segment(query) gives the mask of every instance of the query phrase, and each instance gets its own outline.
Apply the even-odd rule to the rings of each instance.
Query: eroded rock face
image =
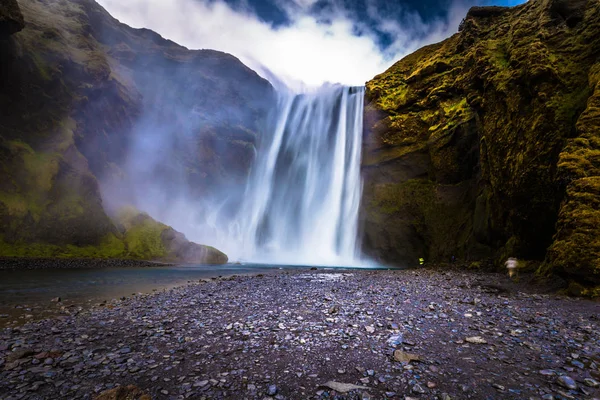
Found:
[[[16,0],[3,0],[0,6],[0,40],[3,38],[20,31],[24,28],[25,25],[23,16]]]
[[[544,260],[551,245],[545,266],[584,282],[597,282],[598,272],[600,225],[594,206],[597,202],[599,133],[599,115],[596,99],[600,37],[600,3],[591,1],[538,0],[512,8],[495,7],[473,8],[462,23],[459,33],[440,43],[425,47],[406,57],[367,84],[363,170],[365,181],[363,208],[364,246],[368,253],[389,263],[416,265],[419,256],[430,260],[447,261],[453,256],[469,259],[491,258],[498,261],[510,255],[526,259]]]

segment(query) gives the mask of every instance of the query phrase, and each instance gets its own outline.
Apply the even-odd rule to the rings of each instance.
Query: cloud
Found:
[[[324,15],[311,15],[308,9],[316,2],[312,0],[294,0],[297,7],[287,8],[289,23],[278,27],[261,20],[247,8],[234,9],[222,0],[211,1],[205,0],[100,0],[101,4],[115,17],[126,24],[136,27],[145,27],[156,31],[165,37],[192,49],[209,48],[231,53],[260,72],[262,65],[285,82],[301,81],[310,86],[319,85],[326,81],[354,85],[362,85],[377,74],[382,72],[396,60],[425,44],[440,40],[454,32],[467,7],[458,7],[460,12],[450,11],[448,20],[436,20],[425,23],[417,13],[406,13],[404,18],[398,21],[377,13],[372,5],[370,14],[378,29],[393,38],[392,42],[382,50],[380,40],[371,25],[359,21],[341,7],[334,7]]]

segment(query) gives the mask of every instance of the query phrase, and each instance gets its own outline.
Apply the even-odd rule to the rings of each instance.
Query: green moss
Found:
[[[487,54],[489,58],[491,63],[499,70],[504,70],[508,68],[510,64],[508,57],[509,57],[506,44],[503,40],[488,40],[486,43]]]
[[[48,81],[52,81],[52,67],[48,66],[42,57],[39,53],[30,53],[31,60],[37,70],[38,74],[43,80]]]
[[[162,232],[169,227],[151,219],[147,219],[127,230],[125,234],[124,241],[127,248],[127,253],[129,257],[144,259],[152,259],[164,257],[168,254],[162,241],[161,236]]]
[[[363,165],[366,166],[375,165],[396,159],[398,159],[408,154],[426,150],[426,146],[422,143],[415,143],[417,144],[401,145],[390,147],[386,147],[379,150],[375,152],[371,152],[367,154],[363,157]]]
[[[123,241],[119,239],[113,234],[109,234],[104,238],[98,246],[82,246],[82,247],[71,245],[61,246],[44,243],[26,243],[22,242],[8,243],[0,236],[0,256],[7,257],[23,257],[46,258],[127,258]]]
[[[386,95],[379,98],[378,103],[379,107],[383,110],[388,111],[393,111],[405,105],[406,105],[409,93],[408,88],[405,84],[400,84],[388,92],[387,91]]]
[[[566,124],[569,126],[574,126],[577,118],[581,112],[585,109],[588,98],[591,96],[592,92],[591,88],[587,86],[583,86],[574,91],[563,96],[560,96],[554,100],[553,104],[556,108],[555,117],[556,124]]]
[[[430,250],[427,256],[429,260],[447,260],[448,256],[455,255],[458,248],[463,248],[470,235],[469,227],[472,219],[467,208],[462,199],[463,185],[439,185],[431,181],[422,179],[413,179],[397,184],[381,184],[366,188],[366,195],[370,204],[367,209],[369,213],[369,219],[383,224],[408,224],[417,234],[426,239],[430,245]]]
[[[586,287],[576,282],[571,281],[567,289],[567,293],[572,296],[580,297],[595,298],[600,298],[600,286],[592,287]]]
[[[579,179],[571,183],[567,189],[566,198],[561,206],[555,239],[548,253],[548,262],[553,271],[557,271],[571,276],[577,281],[588,284],[600,284],[600,176]]]

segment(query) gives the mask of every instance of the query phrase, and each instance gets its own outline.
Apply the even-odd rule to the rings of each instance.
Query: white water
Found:
[[[359,251],[357,241],[359,208],[362,189],[360,170],[364,89],[329,84],[311,92],[300,94],[286,92],[280,94],[276,122],[273,132],[261,138],[255,165],[246,189],[244,201],[237,219],[229,231],[229,243],[234,245],[228,249],[229,258],[262,262],[287,264],[356,265]]]
[[[135,194],[133,204],[150,215],[184,233],[192,241],[214,246],[227,254],[230,260],[257,263],[282,264],[365,266],[365,260],[359,260],[358,232],[358,217],[362,187],[360,172],[364,88],[358,87],[349,88],[337,85],[327,85],[301,94],[281,88],[273,119],[258,136],[257,152],[250,176],[244,187],[227,190],[212,197],[190,198],[184,183],[154,179],[155,163],[168,162],[154,156],[162,154],[162,148],[172,149],[174,139],[168,129],[158,129],[154,132],[145,125],[138,136],[139,142],[130,156],[131,162],[127,170],[132,179],[126,181],[125,187]],[[123,187],[109,182],[104,188],[104,199],[119,205],[131,201]],[[181,177],[188,173],[180,169]]]

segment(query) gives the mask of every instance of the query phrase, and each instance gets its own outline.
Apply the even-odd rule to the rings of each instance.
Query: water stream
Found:
[[[232,230],[239,258],[256,262],[328,265],[356,265],[359,250],[357,244],[358,215],[362,188],[360,170],[364,89],[360,87],[346,87],[338,85],[326,85],[311,92],[301,93],[284,92],[279,95],[276,123],[271,132],[262,136],[255,165],[246,189],[245,200]]]

